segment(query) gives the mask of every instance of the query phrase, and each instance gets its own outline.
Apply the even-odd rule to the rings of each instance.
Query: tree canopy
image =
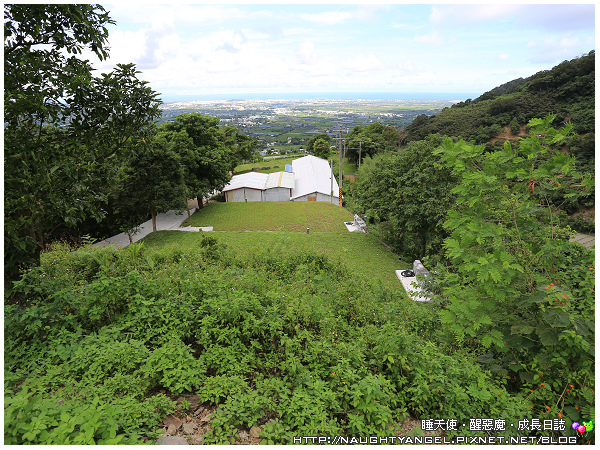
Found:
[[[529,121],[531,135],[522,139],[518,151],[507,142],[501,151],[485,152],[483,147],[447,139],[436,153],[460,180],[452,192],[457,198],[444,225],[451,234],[444,240],[444,248],[449,264],[438,268],[440,319],[448,333],[447,340],[454,338],[459,342],[476,340],[485,352],[478,360],[500,376],[513,375],[513,387],[523,387],[528,394],[552,379],[552,384],[531,398],[543,399],[546,405],[577,401],[573,399],[565,400],[565,386],[578,380],[579,385],[593,386],[594,334],[594,255],[579,244],[569,242],[570,232],[557,214],[561,204],[553,202],[553,193],[561,191],[568,197],[575,197],[593,189],[594,182],[590,175],[575,172],[573,158],[558,149],[573,131],[569,125],[557,130],[550,126],[554,116]],[[578,416],[577,410],[564,407],[573,422]]]
[[[361,161],[368,156],[373,156],[380,152],[397,150],[400,142],[400,133],[392,127],[376,122],[365,126],[358,126],[353,128],[347,136],[346,151],[346,156],[351,163],[358,164],[360,156]]]
[[[410,259],[420,259],[427,255],[434,255],[440,252],[443,239],[447,234],[443,227],[447,211],[453,200],[453,196],[449,193],[456,183],[456,178],[452,176],[449,169],[441,166],[439,157],[434,155],[434,151],[442,142],[442,136],[433,135],[422,141],[410,142],[407,148],[395,154],[379,154],[373,157],[367,157],[358,172],[359,180],[354,184],[353,197],[361,213],[365,215],[368,221],[378,227],[380,236],[399,253]]]
[[[179,155],[184,169],[184,181],[187,187],[187,195],[192,198],[197,196],[200,200],[204,197],[208,197],[214,190],[222,188],[231,178],[230,172],[235,166],[236,156],[228,145],[241,143],[242,153],[246,142],[230,129],[224,134],[218,127],[220,118],[205,116],[199,113],[177,115],[174,121],[163,124],[158,129],[158,139],[168,142],[170,149]]]
[[[320,138],[314,142],[312,154],[315,156],[324,159],[328,159],[331,152],[329,142],[324,139]]]
[[[317,140],[321,139],[327,142],[329,146],[331,142],[331,137],[326,133],[320,133],[312,136],[308,141],[306,147],[307,152],[311,154],[314,154],[314,145]]]
[[[5,123],[4,135],[5,199],[5,274],[14,275],[19,267],[39,260],[39,253],[44,247],[45,231],[61,223],[73,225],[90,216],[99,220],[103,215],[102,205],[106,198],[107,177],[113,176],[119,163],[131,145],[141,143],[152,133],[154,120],[160,115],[156,93],[139,78],[133,64],[118,65],[113,72],[94,77],[89,61],[77,58],[84,50],[91,50],[102,60],[108,55],[106,26],[113,23],[104,9],[97,5],[14,5],[5,5],[4,76],[4,101]]]
[[[172,151],[165,140],[160,139],[155,142],[151,149],[145,151],[130,160],[123,170],[119,191],[118,209],[122,216],[134,216],[138,220],[129,224],[138,225],[143,216],[136,211],[150,213],[152,219],[153,231],[157,231],[156,224],[156,213],[164,213],[172,209],[183,209],[185,205],[185,195],[184,172],[179,155]]]

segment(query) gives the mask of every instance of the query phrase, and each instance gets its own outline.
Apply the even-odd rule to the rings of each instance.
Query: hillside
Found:
[[[595,51],[590,53],[574,60],[564,62],[549,70],[539,72],[529,78],[510,81],[487,92],[475,100],[469,99],[445,109],[433,116],[419,115],[407,129],[410,140],[421,140],[430,134],[439,133],[443,135],[461,137],[479,144],[487,143],[512,125],[525,126],[530,119],[556,113],[556,125],[570,120],[574,126],[574,131],[580,135],[593,134],[595,115]]]

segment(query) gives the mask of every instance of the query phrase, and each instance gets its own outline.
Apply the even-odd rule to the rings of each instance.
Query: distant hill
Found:
[[[593,140],[595,117],[595,50],[588,54],[560,64],[549,70],[541,71],[526,79],[521,78],[508,82],[489,91],[474,100],[469,99],[444,109],[434,116],[420,115],[406,128],[410,140],[421,140],[430,134],[439,133],[443,135],[460,137],[478,144],[490,143],[500,137],[517,139],[517,133],[507,133],[511,127],[515,131],[525,126],[531,118],[553,114],[557,115],[554,125],[558,126],[567,120],[573,123],[575,132],[588,141]]]

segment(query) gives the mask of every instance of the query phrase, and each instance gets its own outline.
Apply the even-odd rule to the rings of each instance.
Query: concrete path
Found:
[[[190,231],[194,232],[201,231],[213,231],[213,227],[180,227],[181,223],[188,217],[186,211],[177,211],[171,210],[171,211],[157,215],[156,220],[157,231],[164,230],[169,230]],[[127,233],[122,233],[95,244],[93,246],[107,246],[112,244],[118,247],[127,247],[130,243]],[[152,220],[150,219],[139,226],[139,230],[132,238],[134,242],[136,242],[152,232]]]
[[[594,245],[595,247],[595,236],[578,233],[577,232],[570,240],[570,242],[578,242],[588,249],[591,249]]]

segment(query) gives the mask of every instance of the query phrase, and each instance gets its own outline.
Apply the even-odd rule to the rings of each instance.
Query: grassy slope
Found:
[[[408,268],[408,264],[399,262],[396,256],[387,250],[383,244],[370,234],[348,232],[343,222],[351,220],[352,216],[347,210],[321,202],[316,203],[300,202],[264,202],[260,203],[218,203],[210,204],[193,215],[191,221],[191,226],[213,226],[216,231],[214,235],[240,257],[255,252],[270,249],[276,252],[283,252],[297,250],[323,253],[335,260],[340,260],[354,273],[361,274],[372,280],[377,280],[389,288],[404,295],[404,290],[395,275],[395,270]],[[143,238],[147,247],[172,246],[193,247],[200,241],[202,233],[171,231],[160,231]],[[306,234],[306,227],[310,227],[310,233]],[[247,231],[242,233],[235,231]]]
[[[306,228],[310,228],[310,232],[347,232],[343,222],[353,220],[353,216],[346,210],[325,202],[259,202],[239,203],[211,203],[195,213],[190,219],[184,222],[184,226],[212,226],[215,231],[285,231],[306,233]]]

